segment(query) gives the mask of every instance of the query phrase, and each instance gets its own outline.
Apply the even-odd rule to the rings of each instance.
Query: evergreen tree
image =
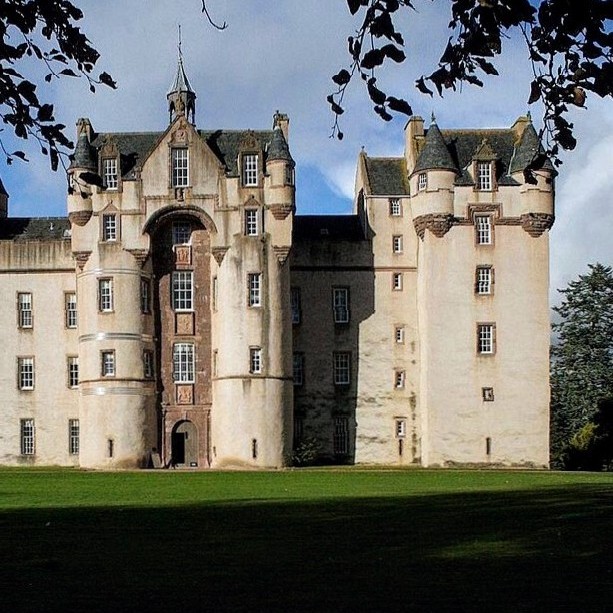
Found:
[[[551,431],[552,463],[554,467],[562,467],[572,439],[594,419],[600,401],[613,396],[613,269],[598,263],[589,266],[590,272],[569,283],[568,288],[561,290],[563,301],[553,309],[560,317],[560,321],[552,326],[558,338],[552,349],[551,374],[552,396],[552,414]]]

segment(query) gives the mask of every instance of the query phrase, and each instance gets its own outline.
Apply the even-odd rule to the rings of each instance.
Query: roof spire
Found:
[[[167,95],[169,107],[170,122],[172,122],[179,116],[186,116],[191,123],[195,123],[195,103],[196,95],[191,86],[185,72],[183,64],[181,29],[180,23],[178,26],[178,48],[177,46],[178,57],[177,72]]]

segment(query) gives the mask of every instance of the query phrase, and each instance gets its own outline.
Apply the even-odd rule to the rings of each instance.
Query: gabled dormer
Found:
[[[474,181],[474,189],[477,191],[492,191],[496,190],[498,186],[496,169],[499,156],[492,148],[487,138],[483,138],[472,159],[472,173]]]

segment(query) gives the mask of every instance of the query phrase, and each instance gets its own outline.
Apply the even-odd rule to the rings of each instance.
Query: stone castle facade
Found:
[[[372,158],[362,151],[357,166],[353,216],[296,216],[294,162],[289,150],[289,118],[277,111],[270,131],[199,130],[194,123],[196,98],[180,62],[168,99],[170,125],[158,133],[98,133],[86,118],[78,121],[76,151],[69,169],[68,218],[9,218],[7,192],[0,193],[0,326],[4,351],[0,355],[0,464],[109,468],[169,465],[204,468],[285,466],[306,445],[323,462],[430,466],[472,464],[547,466],[549,385],[548,230],[553,222],[553,169],[547,164],[530,177],[524,172],[541,149],[530,119],[522,116],[508,129],[440,130],[434,119],[426,130],[420,117],[408,120],[403,158]]]

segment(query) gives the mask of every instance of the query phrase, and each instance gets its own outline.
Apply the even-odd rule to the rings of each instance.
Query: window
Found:
[[[118,187],[118,167],[116,158],[106,158],[102,160],[103,168],[103,174],[102,178],[104,187],[109,190],[116,190]]]
[[[403,370],[396,370],[394,373],[394,388],[397,389],[403,389],[405,386],[405,371]]]
[[[333,369],[334,385],[350,385],[350,353],[346,352],[338,352],[333,354]]]
[[[427,174],[425,173],[420,173],[418,176],[418,190],[421,191],[425,190],[427,187]]]
[[[486,245],[492,244],[492,220],[490,215],[475,215],[476,236],[476,240],[477,244]]]
[[[333,288],[333,303],[334,323],[349,323],[349,288]]]
[[[304,418],[301,416],[294,415],[293,424],[293,441],[294,447],[297,447],[302,441],[304,437]]]
[[[244,234],[247,236],[258,236],[259,232],[258,221],[258,216],[259,212],[258,209],[245,209],[244,214]]]
[[[108,278],[104,279],[99,279],[99,312],[113,312],[113,280]]]
[[[402,209],[400,199],[396,198],[389,199],[389,215],[398,217],[402,215]]]
[[[76,293],[65,293],[65,324],[67,328],[77,328],[77,302]]]
[[[190,343],[178,343],[173,346],[173,379],[175,383],[194,383],[195,379],[195,367],[194,345]]]
[[[114,214],[104,214],[102,217],[102,241],[112,242],[117,240],[117,216]]]
[[[18,293],[18,324],[20,328],[33,328],[32,300],[32,293]]]
[[[491,387],[483,387],[482,390],[482,397],[483,401],[487,402],[491,402],[494,401],[494,389]]]
[[[294,386],[302,386],[304,382],[304,355],[300,353],[293,353],[293,382]]]
[[[149,350],[145,350],[143,353],[143,366],[144,378],[148,379],[152,379],[154,376],[154,359],[153,361],[154,356],[153,351]]]
[[[335,455],[347,455],[349,450],[349,434],[348,417],[336,417],[334,420],[333,449]]]
[[[479,354],[493,354],[495,347],[495,328],[494,324],[478,324],[477,331],[478,335],[477,342],[477,350]]]
[[[150,312],[150,284],[149,279],[141,278],[140,283],[140,299],[141,313],[146,314]]]
[[[101,375],[104,377],[111,377],[115,376],[116,371],[115,358],[115,350],[106,350],[101,352]]]
[[[300,288],[296,287],[292,287],[290,291],[291,308],[291,312],[292,324],[296,325],[301,323],[301,293]]]
[[[171,150],[172,164],[172,187],[179,188],[188,186],[189,182],[189,162],[188,149],[184,148],[174,148]]]
[[[492,189],[492,162],[477,162],[476,167],[476,190],[489,191]]]
[[[261,273],[249,273],[248,276],[248,305],[251,307],[257,307],[261,306]]]
[[[250,359],[249,372],[253,374],[262,374],[262,351],[260,347],[250,347]]]
[[[492,268],[488,266],[480,266],[476,268],[476,293],[480,295],[488,295],[492,293]]]
[[[172,278],[172,306],[175,311],[189,311],[193,310],[193,271],[174,271]]]
[[[216,348],[213,352],[212,361],[212,373],[214,377],[217,377],[218,371],[218,351]]]
[[[78,387],[79,381],[79,368],[78,357],[74,356],[69,356],[67,360],[68,382],[68,388],[74,388]]]
[[[69,452],[72,455],[79,455],[80,437],[80,424],[78,419],[70,419],[68,422]]]
[[[173,222],[172,229],[172,242],[173,246],[178,245],[186,245],[190,244],[191,240],[191,233],[192,231],[190,222]]]
[[[487,437],[486,440],[486,455],[491,455],[492,449],[492,439],[489,437]]]
[[[18,359],[18,380],[19,390],[34,390],[34,357],[22,357]]]
[[[243,154],[242,159],[242,180],[244,186],[258,186],[258,154]]]
[[[212,288],[211,292],[212,296],[212,306],[213,310],[217,310],[218,290],[218,279],[215,275],[212,279]]]
[[[295,179],[295,172],[294,168],[290,165],[288,164],[285,168],[285,184],[288,185],[294,185]]]
[[[20,420],[20,439],[21,455],[34,455],[35,451],[35,434],[34,419],[29,418]]]
[[[108,457],[111,458],[114,456],[114,439],[108,439],[107,441]]]
[[[396,419],[395,422],[395,434],[396,438],[404,438],[406,435],[406,420],[404,419]]]
[[[402,273],[396,272],[392,274],[392,289],[395,291],[401,291],[402,289],[403,284]]]
[[[404,326],[396,326],[394,332],[395,342],[398,344],[402,344],[404,343],[405,331]]]
[[[401,235],[395,235],[392,237],[392,241],[393,253],[398,254],[402,253],[403,251],[403,236]]]

